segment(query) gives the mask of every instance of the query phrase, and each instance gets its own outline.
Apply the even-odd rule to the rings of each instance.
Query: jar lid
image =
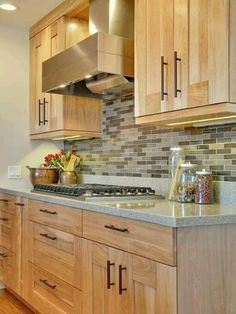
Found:
[[[183,164],[181,164],[180,167],[183,168],[189,169],[194,168],[198,166],[197,164],[193,164],[189,162]]]
[[[181,147],[172,147],[171,146],[170,151],[181,151],[184,149]]]
[[[212,175],[212,172],[210,171],[206,171],[206,169],[202,169],[201,171],[197,171],[196,174],[199,175]]]

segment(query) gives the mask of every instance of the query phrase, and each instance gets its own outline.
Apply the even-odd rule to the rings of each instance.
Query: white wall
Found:
[[[26,165],[37,166],[43,162],[43,156],[48,153],[56,152],[63,144],[49,141],[30,141],[29,138],[29,49],[28,30],[6,26],[0,24],[0,186],[23,187],[30,187],[29,172],[25,167]],[[7,169],[8,165],[22,165],[22,179],[7,179]]]

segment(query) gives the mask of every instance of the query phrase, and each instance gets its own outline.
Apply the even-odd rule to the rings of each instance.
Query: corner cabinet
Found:
[[[81,97],[65,96],[46,93],[42,93],[42,63],[49,58],[59,53],[88,36],[86,22],[78,19],[63,16],[30,39],[30,133],[31,139],[51,139],[81,136],[99,137],[101,133],[101,123],[102,105],[101,100]]]
[[[232,110],[231,115],[236,113],[235,109],[236,97],[236,66],[236,35],[235,31],[236,15],[236,5],[235,0],[137,0],[135,17],[136,73],[135,89],[136,93],[135,114],[137,123],[158,122],[162,124],[170,122],[179,121],[183,118],[187,120],[196,119],[203,115],[207,116],[215,111],[217,115],[224,115],[223,111]]]

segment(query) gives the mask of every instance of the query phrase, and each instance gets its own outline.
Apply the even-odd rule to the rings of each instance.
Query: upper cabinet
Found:
[[[52,57],[82,40],[88,36],[88,20],[63,16],[52,23],[30,39],[30,135],[31,139],[55,139],[87,137],[99,137],[101,134],[101,126],[102,104],[101,100],[97,99],[58,95],[46,93],[42,93],[42,63],[49,58]]]
[[[180,122],[205,118],[214,118],[223,116],[236,115],[236,106],[230,103],[236,103],[236,87],[235,83],[236,77],[236,35],[235,31],[236,15],[236,3],[232,0],[136,0],[135,29],[136,36],[135,40],[136,56],[135,106],[136,122],[140,123],[157,122],[168,125]]]

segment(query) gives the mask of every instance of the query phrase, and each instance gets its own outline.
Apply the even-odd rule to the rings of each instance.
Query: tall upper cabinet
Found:
[[[42,92],[42,63],[49,58],[59,53],[84,39],[88,36],[88,23],[86,14],[87,10],[83,11],[82,18],[62,16],[32,36],[30,40],[30,135],[31,139],[50,139],[85,136],[98,137],[101,133],[101,123],[102,105],[101,100],[93,98],[94,99],[80,97],[56,95]],[[76,1],[79,3],[84,1]],[[78,13],[75,9],[76,15]]]
[[[179,121],[183,118],[193,120],[203,115],[221,116],[236,113],[236,104],[236,1],[232,0],[137,0],[135,17],[136,49],[135,114],[137,123],[157,122],[164,123]]]

